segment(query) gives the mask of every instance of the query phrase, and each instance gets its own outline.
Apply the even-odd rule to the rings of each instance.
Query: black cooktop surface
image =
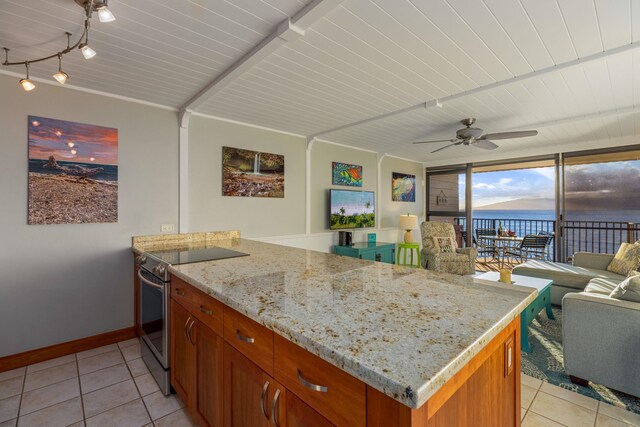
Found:
[[[148,252],[153,256],[162,260],[170,264],[176,265],[216,260],[239,257],[248,256],[248,254],[220,247],[213,247],[209,248],[184,250],[180,251],[160,251]]]

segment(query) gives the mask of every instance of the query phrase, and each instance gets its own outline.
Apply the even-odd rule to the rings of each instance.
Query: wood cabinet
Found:
[[[194,358],[194,347],[189,339],[188,330],[193,320],[188,311],[178,303],[171,301],[171,347],[170,351],[171,357],[171,384],[174,388],[181,399],[186,403],[191,402],[192,396],[195,392],[194,385],[196,375],[193,362]]]
[[[197,319],[185,307],[173,300],[171,304],[171,367],[171,384],[185,404],[196,421],[202,426],[221,426],[223,418],[222,406],[223,402],[222,394],[223,376],[223,339],[204,323]]]
[[[281,336],[174,277],[172,284],[171,321],[171,383],[196,422],[201,426],[248,427],[280,427],[377,426],[419,427],[520,426],[520,346],[520,320],[515,319],[495,337],[452,378],[418,409],[412,409],[387,396]]]

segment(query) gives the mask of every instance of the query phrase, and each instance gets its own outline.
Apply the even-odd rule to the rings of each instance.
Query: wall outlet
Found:
[[[168,232],[174,232],[174,224],[162,224],[161,227],[161,232],[165,233]]]

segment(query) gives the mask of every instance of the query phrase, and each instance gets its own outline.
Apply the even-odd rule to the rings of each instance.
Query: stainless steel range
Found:
[[[163,393],[167,395],[171,392],[170,381],[170,275],[167,268],[171,265],[175,265],[224,259],[245,256],[249,254],[218,247],[173,251],[154,251],[148,252],[136,259],[139,282],[139,321],[142,331],[142,340],[141,351],[143,360],[158,384]]]

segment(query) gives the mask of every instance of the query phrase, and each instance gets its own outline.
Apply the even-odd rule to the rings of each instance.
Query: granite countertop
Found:
[[[172,266],[170,272],[217,299],[411,408],[420,407],[525,308],[535,298],[536,290],[511,286],[500,286],[468,277],[444,274],[411,268],[242,239],[227,239],[207,244],[228,247],[251,255],[246,257]],[[144,249],[133,247],[139,254]]]

